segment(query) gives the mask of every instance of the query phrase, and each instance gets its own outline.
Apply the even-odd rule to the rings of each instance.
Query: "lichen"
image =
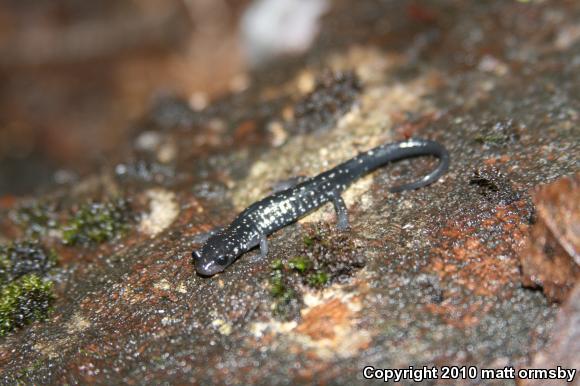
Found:
[[[36,320],[45,320],[50,309],[50,304],[54,297],[53,292],[53,283],[47,280],[44,280],[35,274],[26,274],[13,281],[6,284],[0,287],[0,337],[17,328]]]
[[[66,245],[87,245],[103,243],[121,235],[128,231],[129,227],[130,213],[130,209],[127,201],[123,199],[118,199],[106,202],[89,202],[79,207],[74,214],[62,228],[62,242]]]

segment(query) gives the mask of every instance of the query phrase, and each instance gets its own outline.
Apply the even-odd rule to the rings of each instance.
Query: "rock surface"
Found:
[[[558,310],[542,293],[522,286],[518,257],[535,216],[531,189],[578,171],[580,100],[580,35],[576,32],[580,3],[569,1],[391,2],[336,0],[324,19],[318,42],[302,59],[273,63],[253,75],[249,88],[194,112],[185,101],[166,100],[136,124],[135,139],[108,159],[107,165],[75,185],[32,200],[45,209],[37,216],[17,216],[29,202],[3,200],[0,228],[3,241],[32,237],[30,231],[60,256],[57,268],[47,277],[54,282],[54,308],[46,321],[32,323],[0,339],[0,380],[6,384],[120,383],[273,384],[314,383],[363,384],[362,367],[405,368],[409,366],[474,365],[485,368],[530,366],[530,358],[547,345]],[[314,175],[380,143],[411,136],[429,137],[444,143],[453,160],[449,172],[434,185],[414,191],[392,194],[387,188],[426,173],[435,161],[419,158],[388,166],[356,182],[345,194],[352,228],[346,235],[313,237],[319,229],[332,229],[336,218],[328,206],[271,236],[267,261],[254,261],[249,252],[221,275],[208,279],[197,276],[191,263],[191,250],[199,245],[199,234],[228,223],[237,212],[268,193],[277,182],[301,175]],[[119,196],[129,201],[131,213],[124,217],[123,227],[105,226],[105,240],[65,246],[62,229],[87,201],[114,202]],[[313,99],[326,101],[321,108],[340,106],[339,110],[315,113],[312,119],[333,118],[333,126],[309,132],[308,114],[301,114],[298,128],[294,110]],[[306,257],[322,268],[330,253],[337,255],[349,273],[329,280],[307,269]],[[356,75],[357,81],[344,83],[327,95],[313,94],[335,89],[327,71]],[[559,358],[577,342],[555,338],[550,357]],[[289,273],[282,280],[293,291],[272,291],[272,279],[279,271]],[[290,311],[282,315],[273,312],[280,292]],[[315,279],[301,278],[300,272],[315,275]],[[348,101],[328,101],[348,94]],[[353,256],[356,264],[348,266],[346,256]]]

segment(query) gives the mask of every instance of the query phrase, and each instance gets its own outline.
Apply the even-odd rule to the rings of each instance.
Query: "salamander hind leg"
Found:
[[[348,214],[347,209],[345,203],[343,199],[339,193],[333,193],[331,197],[336,213],[337,217],[337,226],[339,230],[345,230],[349,228]]]
[[[273,194],[278,193],[293,187],[307,180],[307,177],[303,176],[297,176],[288,179],[276,182],[272,187],[272,192]]]

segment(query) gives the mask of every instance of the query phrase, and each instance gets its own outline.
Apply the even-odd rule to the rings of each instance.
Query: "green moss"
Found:
[[[42,278],[56,264],[57,258],[55,251],[46,249],[36,241],[26,241],[14,242],[6,246],[0,246],[0,336],[4,335],[16,328],[24,325],[34,320],[42,320],[46,318],[50,303],[53,298],[51,282]]]
[[[34,203],[22,206],[12,212],[11,217],[15,223],[25,230],[26,234],[31,237],[36,237],[44,235],[50,230],[58,228],[58,224],[53,206],[44,203],[34,202]]]
[[[303,237],[303,242],[305,246],[310,247],[314,245],[314,239],[312,238],[307,235]]]
[[[322,287],[327,284],[329,280],[329,275],[325,272],[315,272],[308,276],[308,284],[313,287]]]
[[[67,245],[73,245],[82,244],[84,245],[97,244],[110,240],[125,233],[128,229],[129,215],[130,210],[128,204],[125,200],[120,199],[109,202],[100,203],[96,202],[90,202],[81,206],[74,215],[62,228],[62,242]]]
[[[275,269],[271,275],[269,284],[270,286],[270,293],[273,298],[272,313],[275,317],[282,319],[289,319],[299,310],[298,303],[299,303],[298,294],[287,281],[287,278],[283,269]]]
[[[269,281],[269,289],[273,302],[271,306],[272,312],[275,317],[288,320],[300,316],[300,307],[303,302],[303,291],[305,287],[318,290],[334,282],[342,282],[364,266],[365,262],[363,256],[347,233],[339,232],[328,226],[321,226],[310,230],[302,239],[302,243],[298,243],[298,254],[294,257],[287,260],[277,259],[271,263],[271,271]]]
[[[274,301],[272,305],[272,315],[285,319],[289,317],[292,302],[296,299],[296,292],[291,288],[287,282],[284,264],[281,259],[277,259],[272,262],[271,266],[272,270],[269,282],[270,295],[273,297]]]
[[[283,263],[281,259],[277,259],[272,262],[271,267],[274,270],[282,270],[284,266],[283,267]]]
[[[306,272],[311,266],[312,265],[310,260],[306,257],[302,256],[298,256],[290,260],[288,264],[289,268],[299,272],[302,273]]]
[[[484,135],[479,135],[475,137],[475,141],[482,144],[501,144],[506,142],[509,141],[509,137],[503,134],[488,134]]]
[[[53,286],[52,282],[43,280],[35,274],[27,274],[5,285],[0,288],[0,336],[4,335],[11,331],[15,328],[20,327],[35,320],[45,320],[50,309],[50,303],[53,299]]]
[[[283,297],[286,290],[282,280],[282,273],[279,271],[274,271],[270,279],[270,293],[273,297],[278,298]]]

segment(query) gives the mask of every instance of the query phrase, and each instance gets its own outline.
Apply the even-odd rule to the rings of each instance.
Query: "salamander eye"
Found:
[[[216,259],[216,263],[221,266],[223,266],[227,265],[228,261],[227,256],[223,255],[221,256],[220,256]]]
[[[197,260],[201,259],[201,252],[197,250],[193,250],[192,252],[192,256],[193,260]]]

